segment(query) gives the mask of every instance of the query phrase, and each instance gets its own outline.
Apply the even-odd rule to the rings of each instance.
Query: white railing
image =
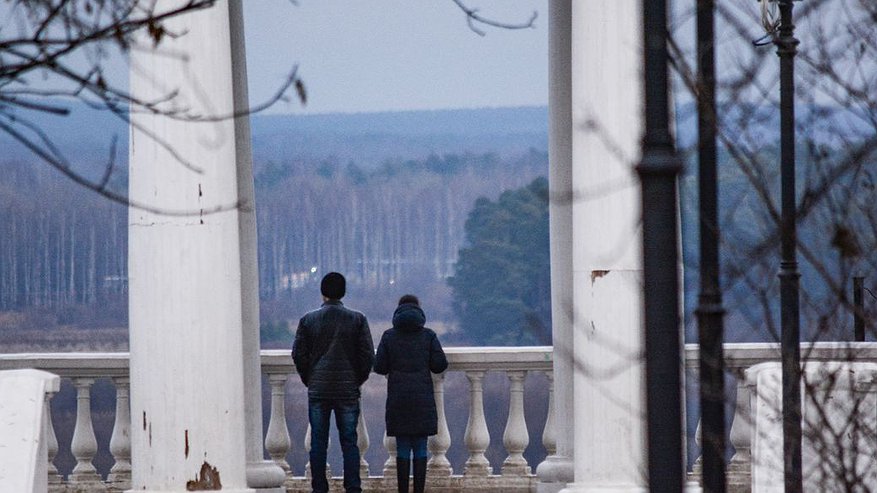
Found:
[[[530,444],[530,434],[525,417],[524,395],[525,381],[530,374],[545,374],[548,389],[540,389],[548,402],[548,410],[541,441],[549,455],[554,451],[553,393],[551,387],[552,351],[550,347],[480,347],[476,348],[446,348],[450,368],[443,374],[434,376],[435,392],[439,422],[439,433],[429,439],[430,458],[428,476],[431,485],[455,490],[529,492],[537,490],[533,471],[538,464],[528,464],[523,454]],[[60,450],[54,426],[48,427],[49,491],[81,491],[85,492],[122,491],[130,487],[131,460],[128,353],[35,353],[0,355],[0,369],[36,368],[56,374],[75,388],[76,400],[75,424],[68,448],[77,463],[65,477],[54,464]],[[267,454],[287,472],[287,491],[309,491],[307,472],[302,476],[294,475],[294,469],[302,469],[309,436],[291,436],[290,427],[300,430],[307,416],[287,416],[287,397],[306,399],[306,389],[294,375],[295,369],[288,350],[263,350],[261,354],[262,368],[270,395],[269,418],[264,444]],[[485,411],[484,380],[488,373],[505,375],[509,392],[499,400],[508,399],[508,413],[501,439],[507,457],[493,469],[485,454],[493,442],[495,447],[500,437],[491,436]],[[452,395],[453,405],[468,399],[468,418],[463,435],[467,457],[464,464],[455,471],[448,456],[453,436],[459,436],[458,430],[450,430],[446,411],[446,378],[456,378],[459,384],[461,374],[468,383],[468,396]],[[365,491],[395,491],[395,442],[387,436],[377,445],[388,456],[379,475],[368,475],[372,469],[366,461],[367,454],[375,456],[365,420],[360,417],[360,444]],[[116,391],[114,422],[108,443],[98,443],[92,422],[91,397],[92,386],[98,379],[110,379]],[[372,376],[362,399],[382,403],[385,389],[383,377]],[[113,464],[104,477],[93,464],[98,451],[110,451]],[[302,444],[296,468],[288,462],[297,444]]]
[[[525,461],[523,452],[537,443],[539,427],[544,423],[540,442],[549,455],[554,451],[556,433],[553,412],[552,351],[550,347],[509,348],[483,347],[475,348],[448,348],[449,371],[435,377],[435,393],[439,417],[439,433],[428,441],[431,454],[428,477],[432,485],[460,491],[536,491],[536,480],[532,472],[538,464]],[[76,410],[72,436],[64,448],[76,460],[65,475],[60,474],[54,464],[59,448],[54,426],[47,429],[50,491],[121,491],[130,486],[130,427],[128,359],[127,353],[0,354],[0,369],[36,368],[60,375],[68,387],[75,389]],[[286,486],[290,492],[308,491],[306,414],[287,415],[287,407],[306,408],[306,390],[297,377],[288,350],[264,350],[261,355],[268,423],[264,442],[266,453],[287,472]],[[749,491],[751,482],[752,413],[750,407],[752,389],[744,379],[745,371],[756,364],[779,360],[779,346],[774,343],[734,343],[725,345],[726,368],[736,380],[736,399],[729,441],[735,450],[728,468],[730,491]],[[360,423],[360,444],[365,489],[369,491],[394,491],[394,439],[370,440],[365,420]],[[877,363],[877,343],[818,343],[801,345],[802,360],[809,362],[849,361]],[[116,391],[112,433],[106,444],[97,440],[93,426],[90,393],[95,380],[111,381]],[[547,418],[533,426],[533,416],[525,416],[525,381],[529,381],[528,392],[541,392],[529,399],[548,400]],[[385,395],[384,378],[373,375],[364,391],[363,405],[382,406]],[[685,363],[691,379],[697,379],[697,345],[685,346]],[[93,463],[98,452],[112,456],[112,467],[101,475]],[[498,402],[507,400],[507,418],[496,412]],[[488,422],[488,414],[497,415],[504,423]],[[457,413],[457,421],[449,420],[446,410]],[[491,381],[488,393],[484,381]],[[367,456],[375,463],[369,466]]]
[[[733,377],[736,388],[736,397],[729,440],[734,452],[727,469],[729,493],[750,492],[752,487],[752,444],[755,431],[751,406],[754,390],[752,381],[747,382],[746,370],[760,363],[780,361],[780,348],[778,343],[726,343],[724,347],[724,357],[727,372]],[[801,359],[805,366],[833,362],[877,363],[877,343],[867,342],[819,342],[801,344]],[[698,344],[685,345],[685,363],[690,377],[697,378],[698,364]],[[696,477],[699,472],[700,458],[698,458],[693,471]],[[700,424],[698,424],[698,435],[700,431]]]

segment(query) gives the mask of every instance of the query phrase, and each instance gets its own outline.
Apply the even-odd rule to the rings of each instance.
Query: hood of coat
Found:
[[[419,306],[412,304],[404,304],[398,306],[393,315],[393,327],[403,331],[412,331],[422,329],[425,323],[425,314]]]

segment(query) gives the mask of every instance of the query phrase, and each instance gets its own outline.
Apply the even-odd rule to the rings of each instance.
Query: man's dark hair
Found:
[[[398,305],[407,304],[413,304],[417,306],[421,306],[419,300],[415,295],[407,294],[402,296],[399,300]]]
[[[335,272],[330,272],[324,276],[321,282],[321,294],[329,299],[336,300],[340,300],[346,294],[346,280],[342,274]]]

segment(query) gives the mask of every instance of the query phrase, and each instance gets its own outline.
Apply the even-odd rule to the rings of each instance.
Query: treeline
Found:
[[[547,171],[547,154],[536,150],[511,158],[500,158],[494,154],[432,155],[416,160],[388,161],[373,170],[335,160],[255,163],[261,291],[263,301],[294,300],[299,289],[312,287],[329,269],[344,272],[351,283],[368,290],[406,286],[445,285],[445,279],[453,274],[457,253],[464,239],[463,226],[477,197],[495,197],[503,190],[520,187]],[[38,307],[54,310],[72,306],[91,306],[100,311],[109,301],[124,302],[127,285],[127,210],[83,189],[39,163],[6,162],[0,186],[0,311],[17,311]],[[301,310],[297,303],[283,312]]]
[[[9,310],[31,307],[52,308],[74,305],[93,305],[116,299],[126,291],[127,212],[125,208],[84,190],[38,164],[8,162],[3,165],[4,172],[0,185],[0,309]]]
[[[267,166],[257,176],[257,197],[262,297],[269,300],[281,297],[310,280],[319,279],[327,269],[344,272],[350,281],[371,289],[394,284],[407,277],[415,276],[427,280],[443,279],[452,275],[457,253],[464,239],[463,227],[476,198],[483,196],[495,197],[503,190],[520,186],[547,169],[547,158],[544,153],[531,152],[514,160],[502,161],[494,155],[432,156],[420,161],[387,162],[383,167],[369,172],[352,163],[342,164],[329,160],[310,167],[305,165]]]

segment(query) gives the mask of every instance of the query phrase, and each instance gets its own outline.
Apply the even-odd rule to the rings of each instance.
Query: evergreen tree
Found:
[[[549,251],[548,185],[546,178],[539,177],[525,187],[503,192],[495,202],[482,197],[478,199],[465,224],[466,247],[460,249],[454,275],[448,281],[453,290],[454,308],[460,322],[464,338],[475,344],[494,345],[526,345],[551,343],[550,317],[550,274]]]

